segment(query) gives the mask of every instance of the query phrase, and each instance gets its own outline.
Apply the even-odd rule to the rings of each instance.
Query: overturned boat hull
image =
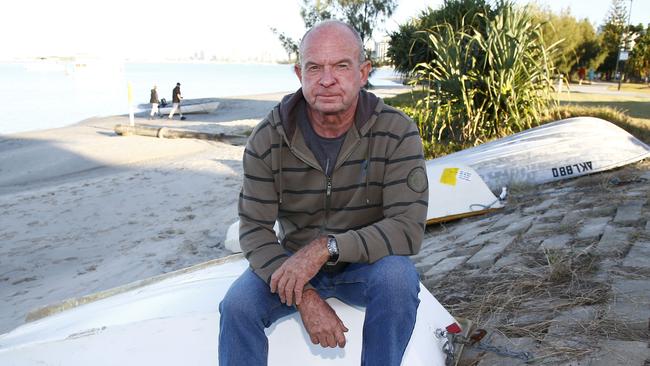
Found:
[[[498,192],[504,187],[515,185],[536,185],[608,170],[629,164],[650,157],[650,147],[614,124],[601,119],[590,117],[577,117],[550,123],[468,149],[432,160],[431,164],[466,165],[476,170],[493,192]]]
[[[201,101],[184,101],[180,103],[180,108],[183,114],[204,113],[214,113],[218,108],[221,102],[211,101],[203,102]],[[172,107],[172,103],[168,103],[165,107],[159,107],[159,112],[162,114],[170,114]]]
[[[0,337],[0,364],[17,366],[38,365],[185,365],[218,365],[219,303],[232,283],[249,265],[241,254],[229,257],[111,290],[68,301],[43,309],[30,315],[32,321]],[[335,299],[327,300],[350,330],[346,335],[348,342],[344,349],[321,348],[312,344],[297,313],[279,320],[266,331],[269,337],[269,365],[359,365],[364,309],[347,305]],[[445,365],[445,357],[442,347],[445,340],[434,336],[435,329],[460,331],[453,318],[422,285],[415,329],[403,359],[403,365],[428,366]]]

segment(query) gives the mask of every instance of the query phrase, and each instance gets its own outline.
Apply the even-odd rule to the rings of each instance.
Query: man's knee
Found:
[[[400,256],[387,256],[371,265],[378,267],[373,271],[373,277],[370,282],[371,286],[380,288],[383,293],[390,294],[394,296],[401,296],[414,295],[416,298],[419,291],[419,277],[414,265],[408,257]]]
[[[253,319],[260,316],[260,305],[264,303],[260,297],[264,297],[264,286],[258,283],[261,280],[257,278],[255,274],[247,271],[234,282],[225,295],[219,306],[221,317],[227,317],[235,319]]]

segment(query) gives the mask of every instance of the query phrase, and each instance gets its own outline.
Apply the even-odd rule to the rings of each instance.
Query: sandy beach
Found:
[[[117,124],[128,124],[128,115],[89,119],[64,128],[0,136],[0,277],[0,335],[23,323],[27,312],[53,303],[122,285],[230,254],[223,246],[226,230],[237,217],[237,199],[241,182],[241,161],[244,140],[225,142],[185,139],[164,139],[136,136],[117,136],[112,129]],[[241,134],[251,130],[286,93],[270,94],[219,99],[221,105],[214,114],[188,115],[186,121],[161,119],[149,121],[144,113],[136,116],[136,123],[214,133]],[[385,97],[406,91],[405,86],[372,90],[375,94]]]

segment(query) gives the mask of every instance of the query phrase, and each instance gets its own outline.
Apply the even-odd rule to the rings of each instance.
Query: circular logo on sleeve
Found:
[[[425,170],[421,167],[416,167],[410,171],[407,177],[407,184],[410,189],[418,193],[424,192],[428,187],[428,183],[427,176]]]

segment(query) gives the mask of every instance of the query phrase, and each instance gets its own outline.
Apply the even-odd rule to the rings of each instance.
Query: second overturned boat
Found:
[[[181,110],[183,114],[202,113],[212,113],[216,111],[220,104],[215,98],[200,98],[196,99],[183,99],[180,105]],[[170,113],[172,108],[172,103],[167,102],[163,107],[162,103],[159,107],[159,112],[164,115]],[[150,104],[140,104],[138,107],[143,110],[148,110],[152,107]]]
[[[513,184],[534,185],[605,171],[622,166],[650,157],[650,147],[619,127],[602,119],[590,117],[575,117],[546,124],[471,148],[432,160],[427,164],[438,165],[466,165],[476,170],[493,192],[499,192],[503,188]]]

